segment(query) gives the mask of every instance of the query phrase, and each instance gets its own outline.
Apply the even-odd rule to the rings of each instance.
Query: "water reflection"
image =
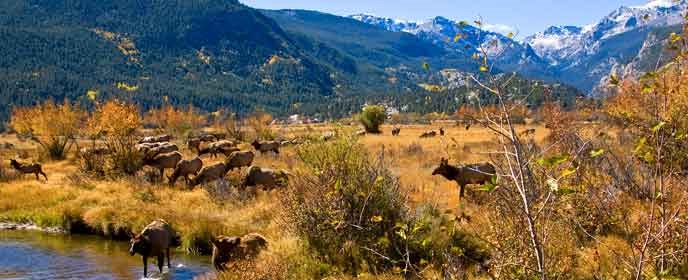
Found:
[[[74,235],[58,235],[24,231],[0,231],[0,279],[133,279],[142,278],[143,272],[140,256],[133,257],[128,255],[128,243],[108,240],[92,236]],[[172,256],[172,269],[168,270],[166,266],[164,272],[160,275],[154,261],[149,261],[149,277],[155,279],[207,279],[211,277],[209,272],[213,270],[208,257],[194,257],[179,253]]]

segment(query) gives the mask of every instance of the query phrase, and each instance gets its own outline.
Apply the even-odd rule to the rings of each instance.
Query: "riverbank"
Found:
[[[178,231],[182,238],[182,250],[196,254],[208,254],[210,250],[209,239],[215,235],[241,235],[252,232],[257,232],[269,236],[277,231],[272,209],[277,208],[276,201],[260,194],[255,199],[217,203],[212,190],[198,189],[191,191],[145,184],[127,179],[114,182],[91,180],[82,177],[82,183],[59,182],[47,184],[29,180],[16,181],[11,184],[4,184],[0,189],[0,219],[7,228],[41,230],[59,232],[95,234],[114,239],[127,239],[129,232],[138,232],[154,219],[165,219]]]
[[[45,233],[58,234],[67,234],[68,232],[62,228],[58,227],[42,227],[35,224],[29,223],[24,223],[4,222],[0,222],[0,231],[4,230],[8,231],[10,230],[15,231],[13,230],[22,231],[36,231]]]
[[[90,235],[70,234],[52,234],[34,230],[23,231],[17,230],[0,230],[0,278],[6,279],[140,279],[143,275],[143,269],[140,256],[129,256],[128,251],[128,242],[110,240]],[[171,269],[166,267],[161,275],[158,271],[154,262],[149,264],[149,276],[153,279],[216,279],[215,274],[208,257],[201,257],[184,254],[174,254],[171,259],[172,265]]]

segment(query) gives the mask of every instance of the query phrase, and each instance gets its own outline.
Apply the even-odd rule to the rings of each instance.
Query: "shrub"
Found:
[[[265,112],[255,112],[246,119],[247,125],[253,129],[255,133],[255,138],[259,139],[268,140],[273,140],[275,137],[275,135],[271,129],[270,126],[273,120],[272,116]]]
[[[104,137],[104,141],[110,152],[107,157],[106,165],[106,169],[115,175],[120,174],[133,175],[140,169],[142,162],[142,156],[135,148],[137,141],[134,133],[141,125],[141,119],[136,106],[115,100],[111,100],[106,103],[98,105],[96,109],[89,118],[86,134],[94,139]]]
[[[364,148],[352,139],[344,138],[330,142],[312,144],[298,149],[298,155],[310,171],[295,177],[289,190],[283,197],[288,224],[292,226],[294,231],[305,239],[313,250],[325,261],[352,275],[357,275],[362,272],[381,273],[392,271],[413,275],[432,265],[445,268],[450,257],[461,259],[463,264],[468,263],[469,258],[481,262],[487,258],[483,250],[465,235],[456,230],[454,222],[444,217],[437,211],[422,210],[418,216],[411,215],[406,206],[406,196],[402,191],[398,180],[386,167],[383,155],[373,160],[364,152]]]
[[[237,117],[235,113],[228,112],[224,110],[220,110],[213,113],[213,126],[216,131],[225,131],[230,139],[234,139],[242,141],[246,140],[244,133],[241,128],[242,127],[241,122]]]
[[[206,118],[198,113],[196,109],[189,105],[186,110],[178,109],[167,103],[163,107],[150,110],[146,115],[146,122],[159,129],[161,129],[168,133],[179,137],[187,135],[192,131],[201,127],[206,123]]]
[[[386,113],[384,107],[379,105],[370,105],[365,107],[359,117],[360,122],[364,126],[366,133],[381,133],[380,127],[384,122],[386,118]]]
[[[406,147],[404,151],[407,155],[419,155],[423,154],[424,151],[422,145],[416,142],[413,142]]]
[[[51,159],[60,160],[66,158],[66,153],[71,147],[78,133],[85,114],[78,106],[73,105],[66,101],[62,104],[56,104],[52,101],[47,101],[43,104],[39,104],[34,107],[22,108],[15,108],[12,113],[10,124],[17,133],[34,141],[40,145],[44,153]]]
[[[16,179],[22,176],[12,168],[6,165],[2,162],[0,162],[0,182],[8,182],[15,179]]]

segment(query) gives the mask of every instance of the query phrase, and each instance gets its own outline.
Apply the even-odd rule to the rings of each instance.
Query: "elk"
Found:
[[[30,164],[24,164],[20,163],[14,159],[10,159],[10,165],[16,170],[22,174],[34,174],[36,178],[36,180],[40,180],[39,178],[39,174],[43,176],[47,182],[48,180],[47,175],[43,172],[41,164],[36,163]]]
[[[200,171],[203,166],[202,160],[198,157],[195,158],[190,160],[182,160],[178,162],[176,166],[172,175],[168,176],[169,184],[174,185],[179,177],[184,177],[187,185],[190,179],[189,180],[189,175],[196,175]]]
[[[171,268],[170,259],[170,248],[180,246],[181,244],[179,237],[167,222],[161,219],[158,219],[146,226],[141,233],[137,235],[131,234],[129,254],[133,256],[138,253],[142,256],[144,271],[144,277],[147,277],[147,261],[148,257],[158,257],[158,267],[161,273],[162,273],[165,256],[167,257],[167,264],[168,268]]]
[[[219,271],[223,271],[226,269],[225,265],[232,260],[243,259],[256,256],[264,249],[267,247],[267,240],[261,235],[256,233],[253,233],[238,237],[218,236],[210,240],[213,246],[212,258],[212,262],[215,268]]]
[[[442,158],[439,166],[433,171],[432,175],[440,175],[444,177],[448,180],[452,180],[457,182],[460,188],[460,198],[464,198],[465,186],[471,184],[484,184],[491,181],[496,174],[495,167],[489,163],[482,163],[459,166],[453,166],[449,164],[447,159]]]

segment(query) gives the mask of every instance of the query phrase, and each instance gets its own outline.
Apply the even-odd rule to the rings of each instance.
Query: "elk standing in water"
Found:
[[[447,159],[442,158],[439,166],[433,171],[432,175],[440,175],[446,178],[446,179],[456,181],[460,188],[460,198],[463,198],[465,193],[465,186],[471,184],[484,184],[491,181],[496,174],[495,167],[489,163],[483,163],[466,165],[457,167],[449,164]]]
[[[171,268],[170,259],[170,248],[179,246],[181,243],[179,238],[169,224],[165,220],[159,219],[154,221],[144,228],[144,230],[138,235],[132,235],[129,252],[131,256],[133,256],[138,253],[142,256],[144,268],[144,277],[147,277],[147,261],[148,257],[158,257],[158,268],[162,274],[165,255],[167,258],[167,264],[168,268]]]

